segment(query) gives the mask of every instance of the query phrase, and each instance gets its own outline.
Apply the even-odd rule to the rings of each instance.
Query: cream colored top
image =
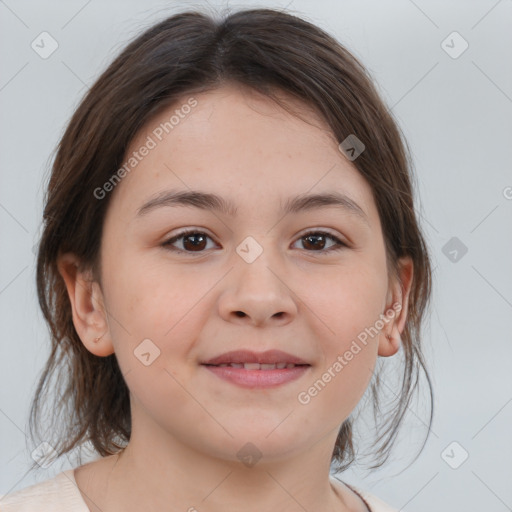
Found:
[[[5,495],[0,495],[0,512],[91,512],[83,499],[74,477],[74,469],[70,469],[60,473],[53,478]],[[356,487],[350,486],[360,494],[370,507],[372,512],[397,512],[397,510],[391,507],[376,497]]]

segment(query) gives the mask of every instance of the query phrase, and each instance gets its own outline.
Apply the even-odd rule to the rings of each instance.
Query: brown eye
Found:
[[[299,240],[303,241],[303,245],[306,250],[316,252],[327,252],[337,250],[347,246],[336,237],[328,233],[318,231],[320,232],[312,232],[308,233],[300,238]],[[331,239],[335,243],[326,249],[325,250],[327,240]]]
[[[180,253],[200,253],[212,247],[207,247],[208,239],[212,240],[210,236],[203,232],[195,230],[190,230],[181,233],[164,242],[162,246],[170,250]],[[309,252],[325,253],[338,250],[348,246],[333,235],[326,232],[318,231],[312,231],[301,237],[298,241],[302,241],[304,249]],[[179,242],[181,243],[181,247],[174,245]],[[331,241],[331,245],[327,244]]]
[[[191,231],[184,232],[177,235],[163,243],[162,246],[178,252],[203,252],[203,250],[207,248],[207,240],[211,238],[206,233],[198,231],[190,230]],[[174,247],[174,243],[179,241],[181,241],[183,247]]]

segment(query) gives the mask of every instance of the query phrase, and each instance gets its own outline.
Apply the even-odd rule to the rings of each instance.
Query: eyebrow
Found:
[[[136,217],[141,217],[158,208],[165,207],[186,206],[215,211],[233,217],[237,214],[238,209],[233,202],[215,194],[193,190],[171,190],[162,192],[146,202],[137,210]],[[287,199],[281,210],[284,215],[297,213],[310,210],[331,207],[339,208],[359,218],[369,225],[368,217],[362,208],[352,199],[346,195],[338,192],[328,192],[330,193],[303,194]]]

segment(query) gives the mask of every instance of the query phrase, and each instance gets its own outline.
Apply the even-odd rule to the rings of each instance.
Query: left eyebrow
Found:
[[[238,209],[233,202],[215,194],[192,190],[171,190],[162,192],[145,203],[137,210],[136,217],[142,216],[160,207],[190,206],[206,210],[213,210],[232,217],[237,214]],[[335,207],[340,208],[362,220],[369,225],[368,217],[362,208],[353,200],[346,195],[336,192],[314,194],[304,194],[288,199],[282,207],[283,215],[329,207]]]

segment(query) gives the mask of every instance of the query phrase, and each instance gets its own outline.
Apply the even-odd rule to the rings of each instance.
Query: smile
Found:
[[[301,377],[312,367],[308,364],[298,365],[291,363],[263,364],[257,363],[224,363],[217,365],[211,365],[205,364],[201,365],[218,378],[235,385],[250,389],[275,387],[289,383]]]
[[[218,365],[206,365],[209,366],[224,367],[243,368],[247,370],[271,370],[289,368],[293,368],[297,366],[310,366],[308,365],[296,365],[293,363],[271,363],[267,364],[253,363],[223,363]]]

